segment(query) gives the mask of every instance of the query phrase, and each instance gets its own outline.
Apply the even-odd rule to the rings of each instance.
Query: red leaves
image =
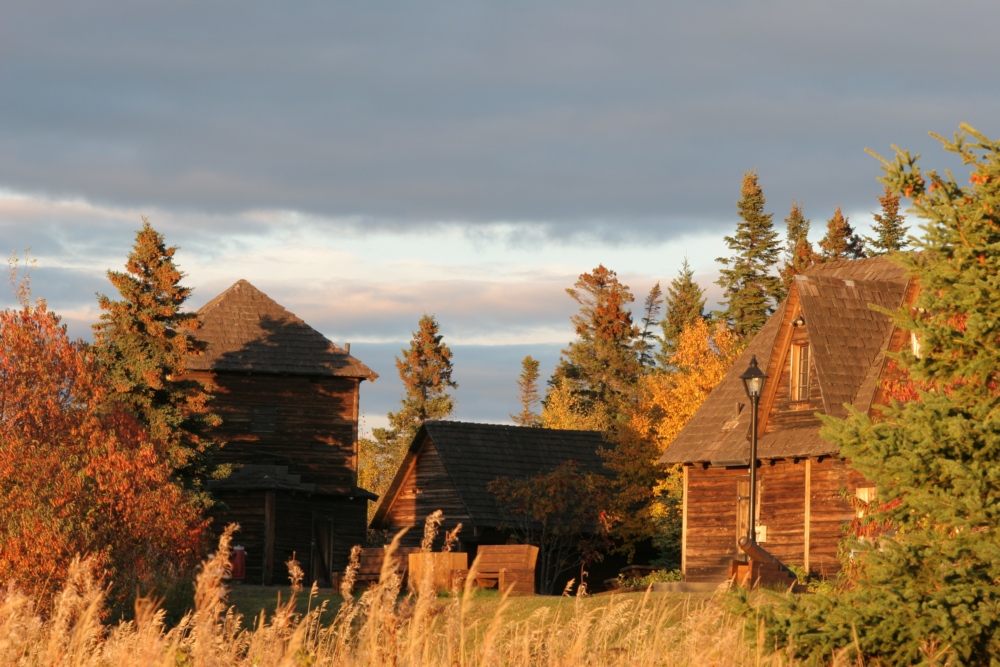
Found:
[[[0,581],[17,581],[22,588],[42,598],[59,588],[66,567],[75,554],[92,554],[105,575],[113,575],[115,595],[133,595],[138,586],[148,590],[159,571],[192,565],[200,553],[203,521],[182,490],[171,482],[169,468],[135,420],[107,400],[107,385],[83,344],[69,340],[57,317],[41,304],[0,312],[0,419],[0,533],[4,538],[0,556]]]

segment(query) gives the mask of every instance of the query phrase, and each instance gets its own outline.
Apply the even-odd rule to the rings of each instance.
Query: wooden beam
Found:
[[[805,481],[804,504],[804,569],[808,573],[810,569],[811,504],[811,459],[807,458],[805,461]]]
[[[682,478],[682,534],[681,567],[682,577],[686,575],[687,553],[688,521],[688,494],[689,496],[688,486],[689,466],[682,466],[683,475]]]
[[[265,494],[265,509],[264,513],[265,533],[263,580],[263,585],[271,585],[273,576],[276,512],[275,492],[269,489]]]
[[[792,287],[786,302],[780,329],[775,341],[775,346],[772,350],[765,371],[769,376],[769,380],[765,387],[764,395],[760,402],[760,415],[758,419],[758,435],[766,433],[770,415],[774,405],[786,357],[790,349],[795,327],[790,323],[801,314],[797,284],[793,281]]]

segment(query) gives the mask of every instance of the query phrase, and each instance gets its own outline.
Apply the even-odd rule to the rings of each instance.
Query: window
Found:
[[[920,341],[915,332],[910,332],[910,341],[911,351],[913,355],[919,359],[922,358],[921,353],[921,346]]]
[[[803,344],[793,345],[792,349],[791,366],[791,376],[790,380],[791,396],[791,401],[807,401],[810,397],[810,348],[808,344]]]
[[[251,424],[250,432],[257,433],[272,433],[276,431],[277,413],[277,406],[271,405],[256,405],[252,407]]]
[[[873,486],[868,487],[857,487],[855,495],[859,502],[856,506],[856,516],[860,518],[864,517],[868,509],[869,505],[877,500],[877,489]]]

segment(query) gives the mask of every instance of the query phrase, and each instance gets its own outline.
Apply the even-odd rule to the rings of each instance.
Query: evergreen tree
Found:
[[[405,393],[399,411],[388,415],[391,430],[408,445],[424,421],[445,418],[451,414],[455,402],[448,390],[459,387],[452,379],[452,354],[439,331],[439,325],[433,316],[424,314],[419,321],[418,330],[414,332],[409,348],[402,350],[402,359],[396,357],[396,366],[404,385]]]
[[[656,337],[653,331],[655,326],[659,323],[658,317],[663,303],[663,294],[658,281],[651,289],[644,302],[644,315],[641,321],[643,326],[637,341],[640,365],[645,368],[654,366],[656,358],[653,352]]]
[[[877,238],[865,237],[867,256],[872,257],[899,251],[906,247],[906,234],[908,227],[903,226],[904,216],[899,213],[900,196],[892,192],[890,188],[886,185],[884,195],[878,198],[882,208],[882,214],[872,214],[876,223],[875,230],[877,234]]]
[[[894,316],[896,326],[915,333],[922,344],[920,358],[906,351],[894,356],[916,382],[918,399],[886,407],[873,419],[856,412],[844,421],[827,418],[825,433],[859,472],[877,485],[878,496],[897,531],[873,544],[855,544],[856,578],[844,591],[789,600],[777,616],[762,624],[777,643],[794,645],[796,652],[821,660],[839,650],[860,650],[860,656],[841,655],[844,660],[884,664],[995,664],[1000,651],[1000,475],[1000,225],[1000,146],[964,124],[953,142],[940,139],[947,151],[960,154],[963,164],[971,166],[971,187],[960,186],[949,173],[922,172],[911,154],[898,150],[894,164],[885,162],[885,185],[913,199],[913,212],[925,221],[917,253],[895,254],[894,259],[910,270],[921,289],[912,308],[905,306]]]
[[[810,221],[804,217],[801,205],[793,200],[792,207],[788,216],[785,220],[787,227],[787,246],[785,263],[780,273],[786,294],[790,289],[795,276],[801,274],[816,261],[816,254],[808,237],[810,226]]]
[[[705,297],[702,288],[693,280],[694,273],[685,257],[682,267],[677,276],[671,282],[667,292],[665,316],[661,321],[661,348],[657,356],[657,361],[660,367],[666,369],[672,366],[672,358],[681,332],[694,321],[704,318]]]
[[[374,428],[370,437],[359,439],[358,484],[380,496],[385,493],[420,426],[427,420],[443,419],[451,415],[455,401],[447,391],[459,387],[452,379],[452,354],[439,331],[439,325],[433,316],[425,314],[420,318],[417,331],[413,332],[409,347],[401,350],[402,358],[396,357],[396,366],[405,389],[399,411],[388,413],[389,428]],[[369,508],[370,519],[376,508]]]
[[[570,391],[579,407],[588,412],[594,409],[606,410],[615,415],[623,398],[629,395],[642,370],[634,344],[640,333],[626,307],[634,299],[627,286],[620,283],[615,272],[600,265],[590,273],[581,274],[574,288],[568,288],[567,293],[582,306],[579,312],[571,318],[577,337],[565,350],[550,384],[553,388],[562,383]]]
[[[848,259],[859,259],[865,256],[863,239],[859,237],[849,223],[849,218],[843,215],[840,207],[838,206],[832,218],[828,221],[826,234],[820,242],[821,256],[823,261],[834,261]]]
[[[121,296],[120,301],[98,294],[99,307],[104,311],[94,329],[94,347],[117,401],[139,420],[154,441],[160,444],[177,477],[190,489],[200,488],[211,471],[210,458],[217,444],[206,436],[206,429],[219,422],[218,417],[207,412],[208,387],[184,376],[186,358],[201,353],[202,345],[192,337],[199,324],[196,314],[180,312],[191,290],[179,284],[183,276],[173,261],[177,247],[167,247],[162,236],[143,217],[143,227],[137,232],[135,245],[129,255],[124,272],[108,271],[108,278]]]
[[[734,236],[726,236],[725,241],[734,255],[728,258],[721,257],[716,260],[723,265],[718,283],[723,288],[726,307],[723,315],[741,337],[750,338],[764,325],[775,305],[785,297],[780,277],[773,274],[778,262],[780,250],[777,232],[773,229],[772,215],[764,212],[765,200],[755,171],[749,171],[744,174],[742,185],[742,199],[737,203],[740,219]]]
[[[522,360],[522,370],[517,383],[519,390],[519,401],[521,405],[521,411],[518,415],[510,414],[511,419],[520,426],[541,426],[541,419],[535,408],[540,400],[538,385],[540,362],[529,355]]]

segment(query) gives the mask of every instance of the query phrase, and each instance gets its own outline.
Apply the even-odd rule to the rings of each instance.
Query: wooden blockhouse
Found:
[[[449,421],[427,421],[418,432],[373,517],[371,527],[396,533],[404,528],[409,529],[403,539],[404,546],[420,545],[425,519],[431,513],[440,509],[444,516],[443,530],[450,530],[460,523],[459,550],[470,552],[470,563],[479,545],[505,544],[508,538],[498,529],[504,519],[487,484],[500,477],[526,478],[551,471],[566,461],[575,460],[583,472],[607,474],[599,450],[605,445],[599,432],[577,431]]]
[[[892,310],[912,301],[916,289],[902,268],[882,258],[824,263],[795,278],[791,292],[661,458],[664,463],[683,464],[682,567],[686,582],[724,581],[732,561],[742,557],[736,541],[748,532],[750,406],[739,376],[746,370],[753,354],[768,377],[759,407],[757,534],[759,544],[786,564],[795,564],[812,573],[827,576],[839,571],[838,543],[854,510],[841,491],[868,499],[874,488],[842,459],[833,444],[821,438],[818,413],[845,418],[848,406],[867,413],[880,402],[879,383],[888,349],[901,350],[909,335],[894,328],[887,316],[871,308],[870,304]]]
[[[378,378],[372,370],[247,282],[242,279],[198,310],[202,325],[195,335],[207,345],[204,354],[187,360],[187,375],[214,384],[211,409],[223,419],[214,436],[225,442],[215,461],[234,466],[229,478],[210,482],[210,490],[222,505],[213,518],[217,531],[232,521],[242,526],[233,543],[246,547],[246,581],[256,583],[286,582],[285,562],[294,552],[309,580],[327,582],[346,565],[351,546],[365,542],[368,501],[377,497],[357,485],[357,449],[360,382]]]

